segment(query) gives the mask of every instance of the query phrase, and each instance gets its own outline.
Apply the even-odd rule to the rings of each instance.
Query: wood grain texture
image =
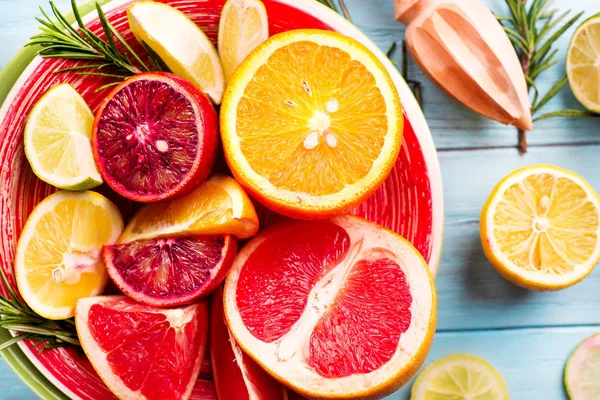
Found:
[[[596,165],[600,148],[600,119],[555,119],[536,124],[536,130],[529,134],[530,152],[520,156],[516,149],[516,133],[514,129],[482,118],[458,105],[437,89],[410,62],[409,77],[423,82],[424,107],[439,153],[443,176],[446,208],[445,240],[441,264],[436,281],[439,294],[439,311],[438,330],[429,361],[454,352],[466,352],[483,357],[499,369],[506,378],[514,400],[566,399],[562,386],[562,369],[569,354],[578,342],[600,330],[600,268],[580,284],[558,293],[533,293],[518,288],[502,279],[484,258],[479,239],[479,212],[494,185],[504,176],[519,167],[541,162],[555,164],[580,174],[600,191],[600,171]],[[35,30],[37,25],[33,18],[40,13],[36,8],[44,0],[0,0],[0,66],[4,65]],[[404,27],[393,20],[392,0],[346,0],[355,23],[385,51],[395,41],[401,41]],[[0,400],[36,398],[1,361],[0,364]],[[552,3],[559,8],[585,12],[585,19],[600,10],[598,0],[556,0]],[[559,64],[545,74],[540,84],[543,91],[564,73],[564,59],[570,32],[559,43]],[[569,90],[565,89],[544,110],[580,107]],[[494,11],[503,12],[504,0],[484,0]],[[389,399],[408,399],[409,386]],[[60,9],[68,9],[68,0],[55,0]],[[399,61],[400,51],[392,59]]]

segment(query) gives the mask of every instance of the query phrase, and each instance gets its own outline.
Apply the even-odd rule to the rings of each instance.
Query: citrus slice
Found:
[[[141,305],[123,296],[101,296],[82,299],[77,303],[75,319],[78,335],[83,349],[95,370],[111,391],[120,399],[156,400],[175,399],[185,400],[189,398],[198,377],[206,347],[208,327],[208,305],[202,302],[182,308],[162,309]]]
[[[248,400],[258,399],[263,400],[289,400],[287,388],[275,380],[246,354],[242,351],[229,331],[226,324],[223,308],[223,289],[220,285],[214,292],[211,298],[210,327],[210,337],[209,341],[212,370],[213,377],[218,398],[223,399]]]
[[[438,400],[442,399],[465,400],[475,399],[480,400],[509,400],[509,394],[507,386],[502,376],[488,363],[480,358],[465,354],[454,354],[441,359],[430,364],[419,374],[411,389],[411,400]]]
[[[217,51],[211,41],[199,27],[182,12],[171,6],[163,3],[150,1],[134,2],[128,9],[127,13],[130,27],[137,40],[151,48],[169,68],[173,73],[186,79],[202,90],[216,104],[221,104],[225,83],[223,69]]]
[[[219,24],[218,43],[218,49],[220,57],[222,61],[225,78],[227,81],[239,65],[254,49],[269,37],[267,13],[264,4],[259,0],[228,0],[223,7]]]
[[[104,247],[102,254],[109,276],[124,294],[143,304],[161,307],[167,307],[188,304],[208,294],[222,282],[232,263],[237,250],[237,241],[229,235],[223,236],[192,236],[176,238],[152,239],[144,239]]]
[[[90,140],[94,117],[88,105],[78,92],[69,84],[65,83],[55,86],[42,96],[34,106],[28,117],[24,132],[24,147],[26,156],[36,176],[45,182],[59,188],[71,190],[81,190],[90,189],[101,184],[102,179],[95,165]]]
[[[234,73],[227,88],[220,114],[222,140],[228,164],[237,180],[257,199],[276,212],[303,219],[314,219],[337,215],[354,208],[378,188],[394,165],[401,145],[403,118],[398,94],[386,69],[368,49],[353,39],[334,32],[315,30],[295,30],[272,36],[247,57]]]
[[[94,157],[103,178],[117,193],[131,200],[141,202],[154,202],[179,197],[189,192],[208,177],[213,167],[218,140],[216,111],[208,98],[195,87],[183,79],[170,73],[144,73],[133,76],[117,86],[100,105],[93,125],[92,140]]]
[[[582,23],[575,32],[571,40],[567,54],[566,67],[570,86],[574,94],[581,104],[587,109],[600,114],[600,14],[590,18]]]
[[[592,400],[600,398],[600,334],[596,334],[582,342],[574,351],[567,362],[565,369],[565,384],[570,400]]]
[[[83,297],[93,296],[101,293],[107,281],[107,276],[101,257],[102,246],[116,242],[123,229],[123,222],[119,211],[115,205],[102,195],[89,191],[75,192],[61,191],[47,197],[37,205],[29,217],[21,233],[17,246],[15,260],[16,280],[20,294],[29,306],[38,314],[49,319],[65,319],[73,316],[77,300]]]
[[[292,221],[261,232],[246,245],[237,256],[225,283],[224,304],[227,323],[239,346],[271,375],[297,392],[310,398],[379,398],[396,390],[410,379],[422,364],[429,350],[435,329],[436,313],[436,295],[432,278],[426,263],[416,249],[402,237],[375,224],[354,216],[342,216],[332,220],[307,222]]]
[[[482,211],[480,221],[480,232],[484,252],[497,271],[508,280],[522,287],[539,291],[558,290],[572,285],[582,280],[589,274],[600,259],[600,197],[584,179],[572,172],[550,165],[534,165],[513,172],[503,179],[496,187],[488,199]]]
[[[141,209],[128,224],[119,242],[127,242],[135,240],[162,237],[168,237],[193,234],[198,235],[215,235],[230,234],[242,239],[252,237],[258,230],[259,224],[257,215],[251,200],[238,183],[233,178],[223,175],[217,174],[212,176],[196,189],[184,197],[171,201],[148,205]]]

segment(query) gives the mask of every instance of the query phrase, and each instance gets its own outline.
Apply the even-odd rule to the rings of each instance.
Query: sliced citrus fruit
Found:
[[[239,346],[269,373],[290,388],[310,398],[379,398],[396,390],[410,379],[422,364],[429,350],[435,329],[436,315],[436,295],[432,278],[426,263],[416,249],[402,237],[384,228],[355,216],[342,216],[329,221],[307,222],[295,221],[273,227],[260,233],[247,244],[238,255],[225,283],[224,304],[227,323]]]
[[[587,20],[581,24],[575,32],[570,43],[567,55],[566,66],[570,86],[575,96],[585,108],[600,114],[600,14]]]
[[[600,334],[596,334],[582,342],[574,351],[567,362],[565,369],[565,384],[570,400],[592,400],[600,398]]]
[[[222,61],[225,78],[227,81],[239,65],[254,49],[268,38],[269,34],[267,13],[264,4],[259,0],[228,0],[223,7],[219,24],[218,41],[218,49],[220,57]]]
[[[206,302],[202,302],[182,308],[162,309],[141,305],[123,296],[102,296],[82,299],[77,303],[75,320],[78,334],[82,347],[95,370],[111,391],[120,399],[165,400],[188,399],[198,377],[206,347],[208,328],[208,307]]]
[[[94,162],[90,139],[94,117],[89,107],[81,96],[70,84],[65,83],[55,86],[42,96],[34,106],[28,117],[24,132],[24,147],[26,156],[36,176],[45,182],[59,188],[71,190],[81,190],[90,189],[101,184],[102,180]]]
[[[402,112],[397,92],[386,69],[368,49],[353,39],[334,32],[315,30],[295,30],[273,36],[257,48],[238,68],[229,82],[221,110],[221,132],[226,158],[235,177],[254,197],[276,212],[304,219],[316,219],[340,214],[355,207],[377,189],[394,165],[401,145],[403,122]]]
[[[250,199],[239,184],[233,178],[223,175],[217,174],[212,176],[196,189],[184,197],[175,200],[144,206],[133,218],[128,224],[120,240],[122,242],[151,238],[193,234],[198,235],[208,235],[231,234],[241,239],[249,238],[258,232],[259,222],[255,209]]]
[[[584,279],[600,260],[600,198],[591,186],[577,174],[551,165],[533,165],[513,172],[503,179],[492,192],[481,213],[480,224],[481,240],[485,254],[497,271],[508,280],[522,287],[537,291],[557,290],[570,286]]]
[[[140,303],[160,307],[175,306],[187,304],[210,293],[214,288],[222,282],[232,263],[237,250],[237,241],[229,235],[223,236],[191,236],[175,238],[153,239],[144,239],[103,247],[103,259],[110,277],[123,293]]]
[[[77,300],[83,297],[93,296],[101,293],[107,281],[107,276],[101,257],[102,245],[115,243],[123,229],[123,222],[119,211],[115,205],[102,195],[89,191],[75,192],[61,191],[47,197],[37,205],[30,215],[21,233],[17,246],[15,260],[16,279],[19,291],[25,301],[38,314],[49,319],[64,319],[73,317]]]
[[[171,6],[163,3],[150,1],[134,2],[128,9],[127,13],[130,27],[137,40],[151,48],[165,63],[173,73],[184,78],[192,83],[208,95],[215,104],[220,104],[222,98],[225,85],[223,70],[217,51],[209,39],[199,27],[182,12]]]
[[[218,398],[223,399],[250,400],[256,399],[265,400],[288,400],[287,389],[268,374],[246,354],[242,351],[229,331],[226,325],[223,308],[223,290],[221,285],[215,291],[211,299],[210,340],[209,338],[212,370]]]
[[[480,358],[465,354],[453,354],[432,363],[422,370],[412,387],[411,394],[411,400],[439,400],[443,399],[464,400],[509,400],[509,394],[507,386],[502,376],[488,363]]]
[[[145,73],[131,77],[116,87],[100,105],[94,124],[92,136],[93,152],[102,177],[116,192],[129,199],[141,202],[153,202],[181,196],[191,191],[210,174],[213,165],[217,144],[217,117],[213,106],[206,96],[186,81],[172,74],[160,73]]]

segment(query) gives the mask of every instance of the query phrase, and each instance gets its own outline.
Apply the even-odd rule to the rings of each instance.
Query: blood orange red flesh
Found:
[[[421,366],[431,345],[436,319],[436,296],[432,278],[426,263],[410,243],[398,235],[375,224],[354,216],[342,216],[329,221],[313,222],[289,222],[259,233],[238,255],[226,281],[224,299],[226,319],[231,332],[242,349],[276,378],[305,396],[323,398],[378,398],[390,393],[408,381]]]
[[[102,253],[105,265],[109,275],[115,284],[129,297],[143,304],[162,307],[187,304],[210,293],[218,285],[222,282],[230,268],[237,250],[237,240],[230,235],[222,236],[192,236],[172,238],[143,239],[104,247]]]
[[[168,73],[143,73],[128,79],[116,87],[101,104],[95,118],[92,135],[92,143],[95,161],[103,178],[116,192],[134,201],[145,202],[159,201],[183,195],[207,178],[213,166],[217,144],[217,117],[212,103],[201,91],[181,78]]]
[[[101,378],[115,395],[121,399],[156,400],[185,399],[189,398],[199,373],[206,347],[208,328],[208,307],[206,301],[185,307],[172,309],[162,309],[141,305],[123,296],[102,296],[82,299],[77,304],[75,319],[78,333],[83,349]]]

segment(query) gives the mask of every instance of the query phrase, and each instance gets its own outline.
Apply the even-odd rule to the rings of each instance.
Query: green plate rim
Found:
[[[24,353],[16,344],[0,353],[1,356],[9,367],[21,380],[27,386],[38,396],[43,399],[53,400],[57,399],[64,400],[70,399],[65,394],[54,385],[38,370]],[[0,105],[2,105],[12,88],[23,72],[34,58],[36,53],[36,47],[22,47],[0,71]],[[87,0],[78,5],[78,10],[82,16],[94,11],[96,2],[101,5],[108,3],[111,0]],[[11,338],[10,332],[0,328],[0,343]],[[64,13],[66,19],[71,23],[76,22],[72,13]]]

